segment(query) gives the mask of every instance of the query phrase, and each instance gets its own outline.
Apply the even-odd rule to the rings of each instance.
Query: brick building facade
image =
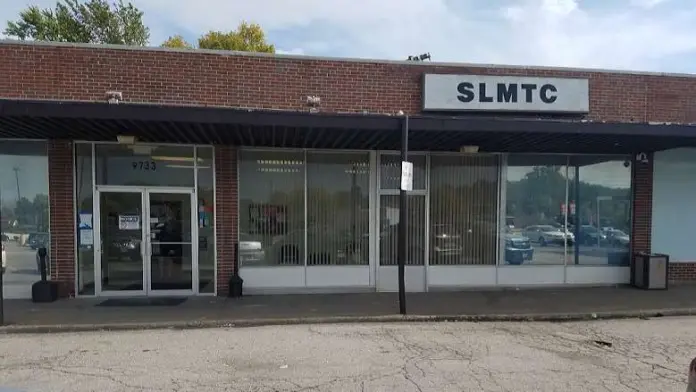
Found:
[[[307,58],[294,56],[255,55],[206,51],[184,51],[83,45],[0,42],[0,99],[16,101],[86,102],[104,103],[106,91],[122,92],[121,106],[136,105],[249,109],[303,113],[310,117],[306,96],[320,96],[322,114],[349,115],[363,114],[393,116],[400,111],[413,116],[422,116],[422,74],[427,73],[474,75],[585,78],[589,80],[589,113],[581,117],[583,122],[630,124],[690,124],[696,122],[696,79],[690,76],[590,71],[554,68],[510,67]],[[63,295],[75,294],[75,229],[73,140],[88,140],[57,129],[49,137],[48,154],[50,186],[51,278],[62,283]],[[238,240],[239,198],[238,193],[237,146],[213,140],[209,142],[215,146],[217,294],[225,294],[235,261],[235,244]],[[653,154],[647,149],[629,153],[647,152],[649,164],[634,165],[632,183],[632,225],[631,242],[633,251],[650,251],[653,202]],[[676,281],[696,280],[696,264],[680,260],[672,265],[670,279]],[[15,134],[19,137],[20,131],[4,131],[4,138]],[[28,130],[24,138],[35,138]]]

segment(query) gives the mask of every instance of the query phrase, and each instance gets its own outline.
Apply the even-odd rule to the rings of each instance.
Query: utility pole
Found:
[[[16,182],[17,192],[17,201],[18,203],[21,199],[21,195],[19,182],[19,178],[18,174],[20,170],[20,168],[16,166],[12,168],[15,173]]]

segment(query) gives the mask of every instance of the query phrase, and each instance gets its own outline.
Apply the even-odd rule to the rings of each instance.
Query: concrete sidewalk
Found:
[[[553,321],[591,319],[596,318],[683,315],[696,315],[696,285],[671,286],[668,291],[647,291],[626,287],[508,290],[413,293],[407,295],[408,317],[399,316],[398,297],[396,293],[375,293],[353,294],[249,296],[238,299],[211,297],[196,297],[176,306],[106,307],[94,306],[104,299],[68,299],[49,304],[35,304],[28,300],[5,300],[5,326],[0,327],[0,332],[40,332],[112,329],[183,328],[227,326],[249,326],[277,324],[390,321],[465,320],[473,321],[496,320],[546,320]]]

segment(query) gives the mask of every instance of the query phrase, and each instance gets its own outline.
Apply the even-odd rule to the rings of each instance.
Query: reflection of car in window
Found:
[[[318,226],[312,226],[307,229],[307,258],[309,264],[320,265],[367,264],[368,238],[358,231],[354,234],[350,228],[338,229],[332,227]],[[305,230],[300,229],[291,231],[286,235],[277,237],[273,240],[272,249],[272,258],[282,265],[299,265],[303,263],[303,252],[305,237]]]
[[[610,229],[605,231],[606,239],[608,243],[612,246],[617,247],[629,247],[630,243],[630,236],[622,230],[614,229]]]
[[[607,235],[592,225],[582,225],[579,229],[579,237],[578,239],[579,243],[592,246],[592,245],[597,246],[605,244],[607,240]]]
[[[30,233],[27,238],[26,244],[33,250],[37,250],[39,248],[48,246],[48,233]]]
[[[517,234],[509,233],[505,235],[505,260],[508,264],[515,265],[520,265],[527,261],[532,261],[534,249],[531,245],[530,239],[524,236]]]
[[[565,241],[568,245],[572,245],[575,239],[573,233],[568,230],[563,230],[563,228],[558,228],[551,225],[533,225],[526,227],[523,231],[523,235],[529,238],[531,241],[539,243],[542,247],[551,244],[562,245]]]

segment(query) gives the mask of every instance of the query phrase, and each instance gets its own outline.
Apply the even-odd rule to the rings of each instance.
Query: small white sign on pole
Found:
[[[402,161],[401,166],[401,190],[406,191],[413,191],[413,163],[406,161]]]

